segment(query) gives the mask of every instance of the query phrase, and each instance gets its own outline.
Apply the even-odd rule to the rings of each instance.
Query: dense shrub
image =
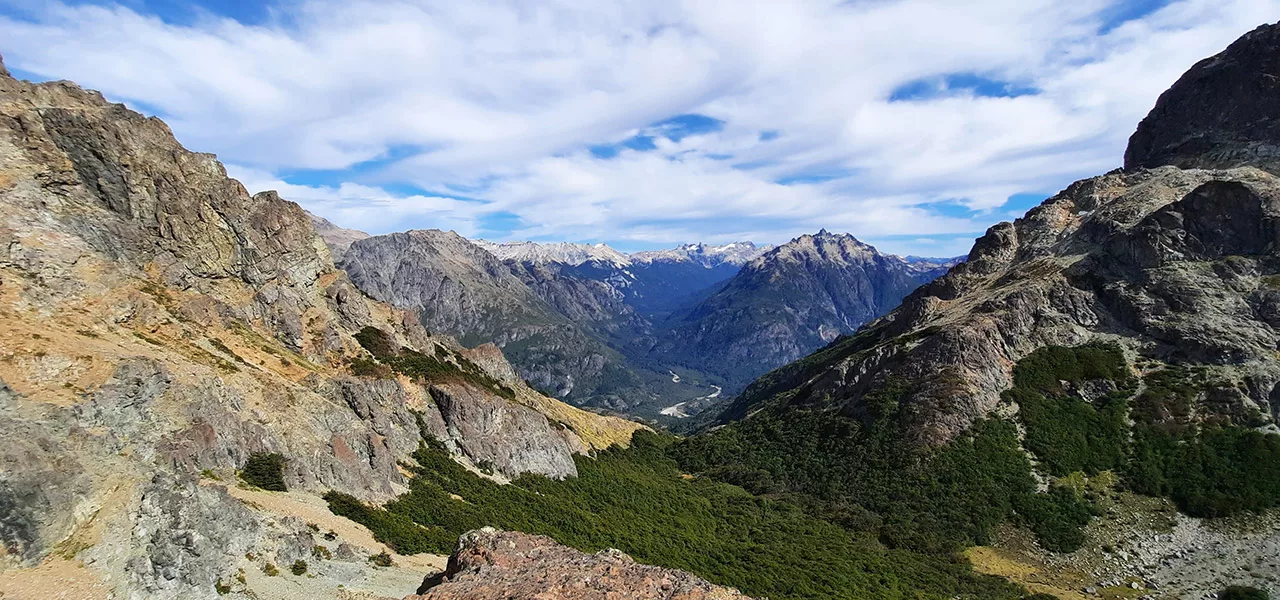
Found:
[[[1234,426],[1193,427],[1178,433],[1148,424],[1138,424],[1134,430],[1133,458],[1125,481],[1136,491],[1149,495],[1168,496],[1187,514],[1200,517],[1221,517],[1244,511],[1255,511],[1280,506],[1280,436]]]
[[[998,579],[976,575],[962,562],[905,551],[881,549],[873,540],[812,516],[808,511],[785,499],[757,497],[739,488],[703,478],[686,480],[666,453],[673,439],[640,431],[629,449],[605,449],[594,459],[577,457],[579,477],[561,481],[526,474],[509,485],[497,485],[462,468],[442,449],[425,445],[414,455],[418,463],[409,493],[388,504],[385,510],[371,509],[337,493],[327,496],[334,511],[366,524],[382,542],[398,549],[407,541],[434,552],[450,552],[457,534],[485,525],[546,535],[587,552],[616,547],[643,562],[688,570],[718,583],[735,586],[749,594],[778,600],[808,598],[1021,598],[1019,590]],[[439,529],[449,533],[430,540],[425,533]]]
[[[1080,470],[1089,474],[1120,468],[1124,463],[1126,454],[1128,399],[1132,392],[1133,384],[1123,354],[1117,347],[1083,346],[1074,348],[1056,347],[1041,348],[1019,362],[1014,371],[1014,385],[1003,397],[1019,405],[1019,415],[1026,428],[1025,445],[1051,474],[1061,477]],[[1071,388],[1086,386],[1094,382],[1098,388],[1114,388],[1103,397],[1086,400]]]
[[[382,360],[398,355],[399,347],[390,334],[372,326],[365,326],[354,336],[358,343],[377,359]]]
[[[306,561],[299,559],[294,562],[290,567],[290,572],[296,576],[300,576],[306,573],[308,568]]]
[[[929,552],[944,552],[987,541],[991,527],[1013,516],[1016,506],[1033,507],[1022,519],[1030,524],[1033,519],[1050,518],[1053,524],[1032,528],[1058,539],[1045,544],[1061,548],[1067,545],[1060,525],[1077,519],[1053,515],[1051,509],[1066,507],[1060,503],[1034,503],[1027,499],[1036,492],[1030,463],[1020,448],[1014,424],[1001,420],[983,421],[947,446],[928,452],[903,441],[896,423],[897,401],[906,387],[895,383],[866,399],[869,413],[879,416],[870,426],[835,412],[792,409],[777,415],[766,410],[713,432],[696,436],[673,447],[671,453],[684,470],[741,485],[756,493],[794,493],[812,498],[812,502],[802,502],[813,514],[848,527],[871,531],[890,546]]]
[[[1035,532],[1041,545],[1052,552],[1070,552],[1080,548],[1085,540],[1083,528],[1098,513],[1097,509],[1074,490],[1067,487],[1056,487],[1044,494],[1029,494],[1018,497],[1017,508],[1019,519]]]
[[[286,491],[287,488],[283,478],[283,469],[287,460],[281,455],[276,453],[252,453],[248,459],[240,474],[241,479],[248,484],[265,490],[276,491]]]

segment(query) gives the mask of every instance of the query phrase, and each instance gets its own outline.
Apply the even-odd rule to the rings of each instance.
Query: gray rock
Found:
[[[1263,25],[1239,39],[1222,52],[1197,63],[1160,97],[1154,109],[1140,124],[1130,139],[1125,155],[1125,168],[1130,170],[1170,165],[1186,168],[1222,169],[1250,165],[1280,173],[1280,119],[1276,119],[1276,100],[1280,92],[1280,25]]]

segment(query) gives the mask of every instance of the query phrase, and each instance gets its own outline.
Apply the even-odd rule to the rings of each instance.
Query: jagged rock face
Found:
[[[403,307],[422,308],[421,318],[430,330],[454,332],[458,335],[496,341],[510,327],[523,322],[554,322],[555,318],[537,300],[521,281],[514,276],[502,261],[453,232],[433,230],[417,230],[374,237],[353,243],[339,264],[365,292],[378,299]],[[507,320],[500,323],[491,321],[500,314]]]
[[[1249,393],[1240,400],[1276,417],[1277,406],[1270,402],[1280,376],[1275,350],[1280,339],[1274,308],[1280,296],[1275,285],[1280,268],[1280,178],[1253,168],[1219,171],[1161,169],[1111,174],[1078,182],[1018,220],[993,227],[975,245],[966,262],[906,298],[901,307],[860,332],[754,383],[724,416],[737,419],[770,399],[790,405],[838,407],[853,416],[863,416],[862,395],[895,379],[909,384],[911,390],[902,401],[909,435],[921,443],[943,443],[998,407],[1001,392],[1009,387],[1013,363],[1044,345],[1076,345],[1091,341],[1115,341],[1138,353],[1170,361],[1218,365]]]
[[[1262,26],[1240,38],[1221,53],[1197,63],[1160,97],[1155,107],[1131,137],[1125,155],[1125,169],[1149,168],[1170,165],[1186,168],[1228,168],[1249,165],[1280,173],[1280,24]]]
[[[675,330],[672,340],[658,346],[656,351],[682,354],[688,364],[708,364],[707,369],[725,376],[732,385],[741,386],[756,376],[797,359],[894,308],[912,289],[944,272],[947,267],[931,263],[909,263],[897,257],[881,253],[850,236],[825,233],[806,235],[769,251],[747,265],[721,289],[672,322]]]
[[[650,324],[637,316],[620,291],[608,282],[577,276],[573,266],[562,263],[509,262],[512,271],[544,302],[575,323],[586,324],[596,330],[617,331],[623,328],[646,330]]]
[[[504,380],[515,393],[512,401],[463,385],[448,387],[452,402],[433,400],[434,382],[351,376],[345,363],[367,354],[352,337],[364,326],[381,328],[407,347],[433,353],[438,346],[461,350],[453,340],[429,335],[412,315],[366,299],[334,265],[303,210],[270,192],[249,196],[212,156],[186,152],[166,127],[65,82],[32,85],[0,75],[0,323],[0,540],[0,572],[47,560],[84,560],[102,585],[128,598],[216,598],[213,585],[250,549],[303,529],[304,522],[269,528],[258,510],[226,495],[210,476],[231,480],[253,452],[278,452],[288,459],[283,475],[290,489],[304,494],[338,490],[371,500],[390,499],[408,483],[396,464],[409,458],[425,433],[451,445],[465,461],[490,464],[506,477],[530,471],[558,477],[573,474],[572,452],[625,440],[635,425],[578,411],[534,392],[517,380]],[[511,367],[492,349],[461,351],[497,378],[509,377]]]
[[[560,600],[658,599],[667,600],[748,600],[745,596],[733,589],[716,586],[685,572],[638,564],[616,549],[587,554],[559,545],[549,538],[513,532],[501,532],[487,528],[463,534],[442,579],[425,583],[436,585],[404,600],[489,600],[497,598],[554,598]]]
[[[560,436],[556,430],[545,426],[545,421],[533,421],[520,414],[525,408],[467,386],[436,385],[430,388],[431,397],[439,408],[448,436],[442,436],[477,464],[494,464],[502,475],[513,478],[522,473],[539,473],[558,478],[578,475],[571,454],[563,449],[583,448],[582,441],[567,430],[568,440]]]

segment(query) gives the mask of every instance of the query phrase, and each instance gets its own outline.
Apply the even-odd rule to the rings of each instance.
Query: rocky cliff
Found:
[[[1188,169],[1222,169],[1249,165],[1280,173],[1280,120],[1277,116],[1280,99],[1280,30],[1272,26],[1261,26],[1233,43],[1225,50],[1196,64],[1159,98],[1156,105],[1131,137],[1124,158],[1125,168],[1130,170],[1170,165]]]
[[[625,554],[615,550],[586,554],[557,544],[549,538],[518,533],[483,529],[463,535],[441,578],[426,584],[422,595],[409,597],[404,600],[488,600],[498,598],[553,598],[563,600],[603,600],[624,598],[642,600],[748,600],[735,590],[713,585],[686,572],[638,564]]]
[[[300,517],[318,493],[336,489],[371,501],[391,498],[408,482],[396,463],[408,459],[424,435],[442,442],[465,464],[490,465],[499,477],[531,472],[560,477],[575,473],[571,453],[626,440],[636,425],[575,410],[528,390],[493,347],[469,350],[424,330],[413,315],[366,299],[332,263],[329,252],[302,209],[270,192],[250,196],[211,155],[187,152],[164,125],[66,82],[28,84],[0,74],[0,339],[0,533],[4,550],[0,585],[36,597],[48,597],[70,571],[86,597],[214,598],[216,583],[309,555],[317,544],[354,559],[347,567],[336,563],[323,582],[377,580],[360,555],[378,552],[371,539],[321,541]],[[473,376],[436,378],[431,372],[377,368],[354,334],[375,329],[422,356],[436,356],[437,370]],[[277,453],[286,460],[281,474],[289,495],[241,500],[249,491],[225,486],[255,453]],[[500,381],[501,395],[475,381]]]
[[[946,271],[947,266],[939,263],[910,263],[898,257],[882,253],[846,234],[823,233],[801,236],[758,257],[706,299],[671,321],[672,333],[655,347],[655,352],[677,355],[684,364],[701,364],[705,370],[725,377],[730,386],[739,389],[754,377],[799,358],[893,309],[910,291]]]

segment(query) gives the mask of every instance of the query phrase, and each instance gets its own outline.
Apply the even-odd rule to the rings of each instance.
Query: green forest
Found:
[[[764,498],[708,478],[686,479],[668,456],[674,437],[639,431],[629,449],[612,448],[592,458],[578,457],[579,477],[558,481],[527,475],[504,487],[461,468],[440,446],[425,444],[415,457],[419,463],[409,493],[378,510],[334,492],[326,496],[333,511],[369,526],[378,538],[402,553],[451,551],[459,533],[487,525],[545,535],[587,552],[616,547],[642,562],[687,570],[714,582],[737,587],[745,593],[775,599],[1021,598],[1022,591],[997,578],[975,575],[966,564],[951,557],[885,549],[876,540],[810,515],[803,507],[783,499]]]

